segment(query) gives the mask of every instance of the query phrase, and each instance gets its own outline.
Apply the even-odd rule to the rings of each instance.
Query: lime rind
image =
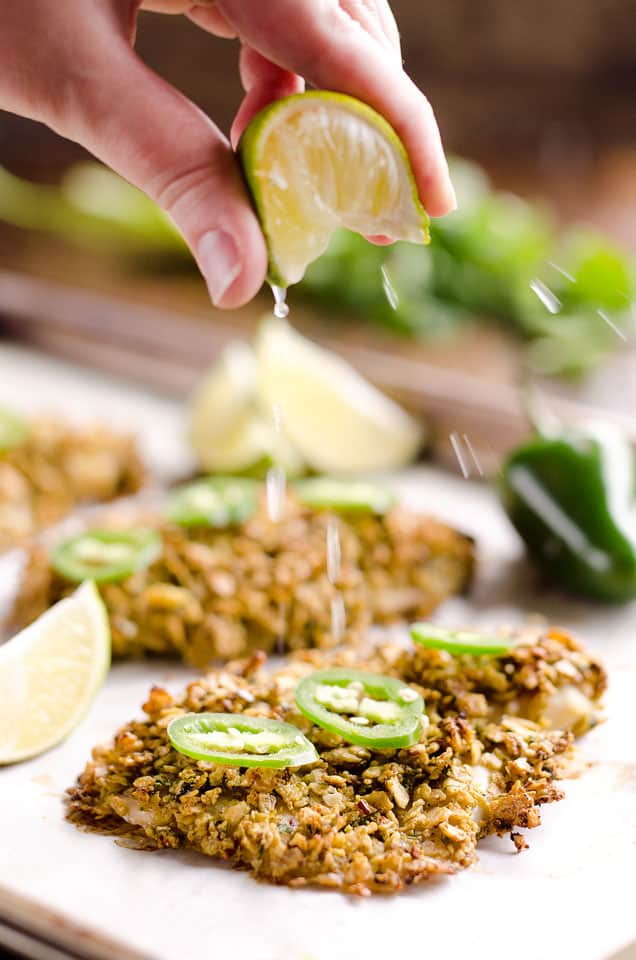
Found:
[[[273,285],[285,287],[301,278],[307,265],[325,249],[332,233],[339,226],[347,226],[346,215],[339,221],[335,218],[314,253],[299,270],[300,275],[288,276],[285,267],[279,261],[273,224],[269,222],[265,184],[271,181],[271,177],[263,174],[259,167],[263,144],[268,132],[278,124],[282,124],[299,109],[310,110],[317,106],[327,110],[345,111],[363,124],[387,144],[397,160],[396,169],[403,174],[408,184],[409,209],[402,212],[399,222],[391,232],[392,239],[402,239],[423,243],[429,243],[429,218],[420,199],[415,178],[406,149],[396,132],[389,122],[371,107],[351,96],[331,91],[318,90],[293,95],[272,102],[254,117],[243,133],[238,149],[244,176],[265,236],[269,253],[268,281]],[[379,221],[377,226],[368,230],[369,234],[387,232]],[[320,199],[317,195],[315,206],[316,215],[320,214]],[[307,190],[316,185],[306,184]]]

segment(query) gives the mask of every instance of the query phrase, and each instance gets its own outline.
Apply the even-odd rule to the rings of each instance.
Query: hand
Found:
[[[240,72],[246,95],[231,129],[234,146],[247,122],[266,102],[304,89],[304,78],[316,86],[352,94],[374,107],[393,124],[408,150],[423,203],[432,216],[442,215],[454,207],[454,196],[432,107],[403,71],[396,25],[386,0],[202,0],[196,5],[185,0],[16,0],[3,0],[0,10],[0,107],[45,123],[64,136],[76,140],[159,203],[172,218],[193,251],[215,304],[233,308],[251,299],[263,282],[268,261],[264,239],[247,197],[230,144],[208,117],[140,60],[133,49],[138,8],[183,14],[216,36],[241,38]]]

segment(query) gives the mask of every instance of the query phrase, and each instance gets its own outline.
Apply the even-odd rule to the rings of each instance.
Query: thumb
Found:
[[[88,72],[88,81],[76,95],[71,120],[65,115],[59,131],[76,140],[136,186],[142,189],[168,213],[192,250],[206,283],[215,305],[234,308],[252,299],[264,281],[267,263],[265,240],[249,201],[235,157],[226,138],[195,105],[146,66],[126,43],[113,45],[99,66]]]

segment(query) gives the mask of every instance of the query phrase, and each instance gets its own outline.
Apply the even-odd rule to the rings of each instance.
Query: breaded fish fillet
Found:
[[[341,559],[336,584],[330,581],[327,569],[327,514],[303,506],[290,495],[283,518],[275,523],[269,518],[264,498],[256,514],[243,524],[225,529],[183,528],[154,519],[164,541],[160,557],[149,567],[120,582],[99,585],[111,622],[114,656],[135,658],[146,654],[177,655],[195,666],[207,666],[216,658],[231,659],[258,648],[268,651],[316,646],[322,648],[359,637],[370,624],[426,616],[445,598],[464,589],[472,574],[474,553],[472,541],[444,524],[398,506],[382,516],[341,513],[338,518]],[[76,586],[55,573],[43,548],[34,546],[30,553],[14,615],[14,626],[24,626]],[[332,602],[343,601],[344,629],[342,638],[333,634]]]
[[[563,797],[555,782],[572,762],[572,733],[596,722],[605,679],[602,667],[563,632],[524,633],[514,651],[505,657],[453,657],[437,651],[405,650],[389,644],[367,653],[350,649],[331,652],[304,651],[293,656],[285,668],[270,675],[263,667],[263,654],[231,665],[191,684],[181,697],[154,687],[144,708],[146,717],[122,727],[112,744],[95,747],[91,760],[68,795],[68,818],[79,826],[126,837],[128,842],[148,848],[186,847],[250,870],[256,878],[294,886],[316,884],[364,895],[373,892],[394,892],[436,874],[450,874],[475,862],[477,841],[486,835],[539,825],[539,805]],[[418,743],[405,749],[376,751],[346,743],[340,737],[311,724],[295,708],[294,691],[298,679],[312,669],[345,664],[398,676],[424,696],[429,722]],[[298,726],[315,744],[320,760],[308,766],[282,770],[237,768],[193,760],[172,748],[165,729],[171,719],[183,713],[203,711],[243,713],[286,720]],[[587,702],[586,722],[578,712],[560,730],[551,726],[549,708],[536,711],[539,722],[527,719],[526,712],[537,695],[546,708],[569,685]],[[521,836],[513,834],[519,849],[525,844]]]
[[[82,502],[105,501],[136,492],[144,481],[144,471],[134,440],[129,436],[115,433],[103,427],[72,427],[58,420],[40,418],[30,422],[28,433],[19,445],[0,453],[0,552],[18,544],[42,529],[62,519]]]

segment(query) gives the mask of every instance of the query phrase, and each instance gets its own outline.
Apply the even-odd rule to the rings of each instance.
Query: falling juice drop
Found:
[[[338,590],[335,594],[331,602],[331,629],[333,638],[339,642],[344,637],[346,626],[346,612],[344,600],[342,595]]]
[[[341,559],[340,533],[339,528],[338,518],[332,515],[327,518],[326,541],[327,576],[331,584],[335,584],[339,576]]]
[[[273,312],[276,317],[280,319],[285,319],[289,313],[289,307],[286,302],[286,298],[287,288],[272,284],[271,287],[275,302]]]
[[[278,466],[273,466],[268,471],[266,477],[266,496],[267,508],[270,519],[275,523],[279,522],[282,518],[284,511],[286,492],[286,474],[284,469]]]

